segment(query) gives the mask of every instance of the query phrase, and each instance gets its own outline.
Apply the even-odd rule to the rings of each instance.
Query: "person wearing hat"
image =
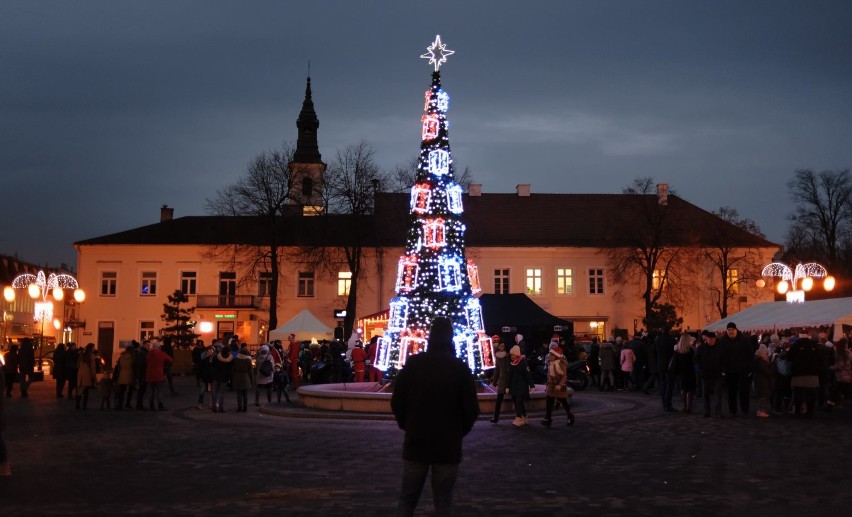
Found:
[[[367,354],[363,347],[363,343],[359,340],[357,340],[351,352],[350,356],[355,382],[364,382],[366,371],[366,364]]]
[[[721,407],[722,403],[723,381],[722,377],[724,356],[720,347],[717,343],[717,338],[715,333],[706,330],[701,334],[706,342],[695,350],[695,362],[699,367],[702,385],[703,402],[704,410],[703,415],[706,419],[711,413],[711,400],[713,405],[714,416],[718,418],[722,417]]]
[[[512,423],[516,427],[522,427],[527,425],[527,415],[525,405],[525,401],[529,396],[529,391],[535,388],[527,362],[519,345],[514,345],[510,351],[510,361],[507,376],[507,387],[505,392],[511,396],[515,407],[516,416]]]
[[[503,401],[506,393],[507,385],[507,378],[509,358],[506,349],[506,344],[503,343],[499,335],[493,335],[492,341],[495,351],[495,355],[496,362],[491,379],[491,384],[496,388],[496,395],[494,412],[490,422],[495,424],[498,423]]]
[[[409,357],[395,380],[391,401],[391,407],[398,425],[405,433],[402,455],[404,460],[399,498],[396,515],[413,515],[430,469],[434,508],[437,515],[453,515],[453,490],[462,457],[462,440],[471,430],[479,413],[474,377],[466,363],[456,357],[453,342],[453,325],[448,317],[436,317],[432,322],[426,351]]]
[[[571,407],[569,401],[569,390],[567,384],[567,372],[568,364],[562,349],[559,345],[552,342],[546,359],[547,365],[547,379],[545,391],[546,399],[546,412],[545,419],[540,422],[543,426],[550,427],[552,423],[552,415],[554,407],[557,402],[565,408],[567,419],[567,425],[571,426],[574,422],[574,416],[571,411]]]
[[[738,330],[735,322],[729,322],[726,327],[726,334],[718,341],[724,355],[725,375],[725,381],[728,394],[728,408],[731,416],[736,417],[738,410],[738,403],[743,415],[748,415],[749,411],[750,389],[749,375],[750,375],[754,358],[754,349],[749,339]]]

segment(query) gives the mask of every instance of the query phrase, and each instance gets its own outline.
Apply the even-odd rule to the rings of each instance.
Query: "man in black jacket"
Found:
[[[426,352],[409,357],[394,384],[391,406],[398,425],[404,431],[402,488],[396,515],[412,515],[417,505],[428,470],[432,470],[431,479],[434,505],[437,515],[452,515],[452,493],[462,455],[462,439],[471,430],[479,411],[474,379],[467,365],[455,357],[453,343],[453,327],[449,318],[439,317],[433,320]]]
[[[655,340],[654,345],[659,373],[659,389],[662,401],[663,410],[667,412],[673,412],[677,411],[672,406],[672,402],[675,380],[674,374],[670,370],[669,365],[674,354],[675,339],[670,335],[670,329],[665,328]]]
[[[698,347],[695,356],[695,360],[701,374],[704,409],[704,418],[710,417],[711,399],[712,397],[715,418],[722,418],[721,405],[723,386],[723,380],[722,373],[724,369],[724,358],[721,348],[717,344],[716,334],[705,330],[702,334],[705,343]]]
[[[749,415],[750,381],[749,377],[753,360],[754,350],[749,339],[737,330],[735,322],[729,322],[726,329],[726,333],[720,340],[719,345],[724,356],[725,374],[725,381],[728,393],[728,403],[730,415],[734,417],[737,413],[737,405],[738,399],[743,415]]]

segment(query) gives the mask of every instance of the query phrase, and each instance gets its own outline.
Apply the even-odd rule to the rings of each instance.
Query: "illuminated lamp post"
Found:
[[[834,277],[829,275],[826,269],[818,263],[809,263],[799,264],[793,269],[782,263],[772,263],[764,267],[761,274],[764,277],[780,277],[781,281],[776,284],[775,289],[779,294],[786,296],[786,300],[791,303],[801,303],[805,301],[805,293],[813,288],[815,279],[823,279],[823,288],[827,291],[833,290],[836,282]],[[762,278],[756,281],[757,288],[764,288],[767,284],[766,280]]]
[[[9,332],[8,328],[10,322],[14,317],[10,310],[5,310],[3,312],[3,339],[0,343],[1,344],[5,345],[8,339]],[[10,286],[6,286],[4,289],[4,299],[11,310],[11,304],[15,301],[16,295],[14,288]]]
[[[54,322],[54,305],[52,300],[48,300],[48,293],[56,300],[61,302],[64,298],[64,289],[74,289],[74,299],[84,299],[85,295],[79,287],[77,280],[72,275],[52,273],[46,277],[43,271],[39,271],[37,275],[25,274],[20,275],[13,280],[11,287],[21,289],[26,288],[30,296],[35,300],[33,317],[35,322],[40,323],[41,331],[39,342],[39,353],[37,370],[42,372],[42,365],[44,338],[44,330],[45,322],[49,321],[56,325],[61,323],[58,319]]]

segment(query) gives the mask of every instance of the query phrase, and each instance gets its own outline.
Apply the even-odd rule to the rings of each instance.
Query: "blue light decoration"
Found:
[[[388,379],[393,380],[398,370],[404,367],[410,355],[426,351],[431,323],[435,317],[444,316],[452,321],[454,329],[453,343],[457,357],[465,362],[475,375],[495,366],[492,340],[485,335],[481,304],[473,295],[481,291],[478,270],[465,256],[465,226],[460,218],[463,211],[463,188],[455,182],[454,163],[449,144],[447,112],[449,104],[449,95],[442,88],[439,68],[453,52],[436,37],[435,42],[422,57],[427,58],[434,67],[430,89],[425,92],[420,151],[415,181],[410,193],[410,209],[404,250],[399,259],[396,281],[396,295],[391,301],[387,329],[380,341],[380,355],[387,349],[387,355],[377,358],[377,368],[389,370]]]
[[[390,306],[390,316],[387,329],[390,331],[401,331],[405,329],[407,325],[409,308],[409,300],[404,298],[393,298],[389,304]]]
[[[441,256],[439,259],[439,290],[453,292],[459,291],[462,287],[461,265],[458,257],[451,257]]]
[[[429,172],[438,176],[449,174],[449,152],[440,149],[438,150],[429,151]]]
[[[460,214],[463,212],[462,199],[462,189],[459,185],[455,183],[446,188],[448,210],[454,214]]]
[[[378,347],[376,357],[376,362],[373,366],[383,371],[387,371],[390,366],[390,354],[392,343],[391,337],[387,335],[382,335],[377,341],[377,345]]]

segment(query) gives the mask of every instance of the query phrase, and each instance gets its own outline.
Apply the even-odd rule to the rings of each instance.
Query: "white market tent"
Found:
[[[728,322],[734,322],[739,330],[747,332],[762,332],[779,331],[791,328],[833,327],[832,339],[838,339],[842,334],[843,325],[852,326],[852,297],[843,298],[807,301],[800,303],[791,303],[784,301],[762,303],[710,324],[705,329],[711,331],[724,331]]]
[[[274,340],[279,339],[286,342],[289,333],[295,333],[297,341],[303,341],[315,339],[320,340],[333,338],[333,329],[323,323],[313,315],[308,309],[301,311],[291,319],[279,327],[269,332],[269,339]]]

